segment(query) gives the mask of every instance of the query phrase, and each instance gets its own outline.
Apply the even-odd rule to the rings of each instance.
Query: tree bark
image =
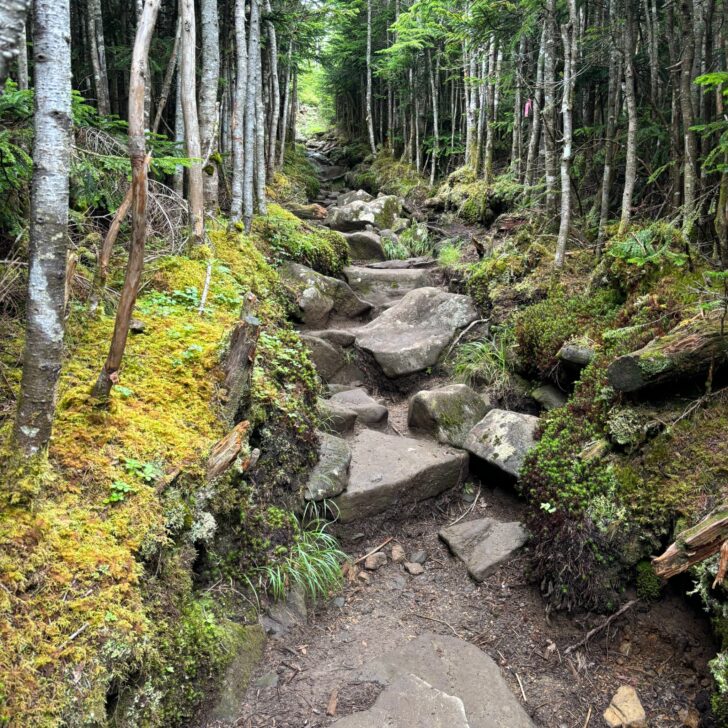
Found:
[[[27,90],[29,86],[28,52],[27,45],[27,37],[26,22],[24,21],[22,25],[18,47],[18,86],[20,90]]]
[[[270,18],[272,12],[270,0],[266,0],[266,27],[269,40],[269,47],[271,82],[270,126],[269,135],[269,148],[267,158],[267,177],[272,179],[276,166],[277,154],[278,129],[280,114],[280,91],[278,61],[278,43],[275,25]]]
[[[630,224],[632,211],[633,198],[637,169],[637,140],[638,122],[633,63],[635,46],[634,17],[628,1],[627,4],[626,20],[624,24],[623,49],[624,85],[628,119],[628,128],[626,146],[625,177],[619,231],[620,236],[625,234]]]
[[[69,174],[71,159],[71,83],[70,10],[68,0],[36,0],[33,45],[35,68],[33,171],[31,195],[29,268],[26,329],[22,376],[14,431],[16,443],[24,454],[33,455],[46,449],[50,440],[55,406],[57,383],[62,361],[65,320],[66,273],[68,240]],[[12,29],[4,25],[5,32]]]
[[[235,0],[235,34],[236,56],[236,80],[233,107],[232,133],[233,155],[233,177],[232,186],[231,217],[234,222],[240,220],[243,214],[243,185],[245,166],[245,155],[244,138],[246,99],[248,79],[248,65],[245,8],[245,0]]]
[[[184,120],[186,149],[187,157],[193,160],[188,169],[188,196],[192,233],[196,242],[201,243],[204,237],[204,205],[202,169],[203,154],[201,148],[200,131],[196,95],[196,25],[194,0],[178,0],[182,27],[180,62],[182,111]]]
[[[110,114],[110,99],[103,24],[103,19],[100,0],[87,0],[88,33],[89,37],[94,77],[94,86],[96,94],[97,107],[100,114],[105,115]]]
[[[693,64],[695,56],[695,39],[693,30],[694,12],[692,0],[681,0],[682,50],[680,64],[680,107],[683,131],[683,230],[689,237],[695,225],[697,188],[697,167],[698,155],[696,134],[692,129],[694,124],[693,85]]]
[[[683,322],[667,334],[657,338],[638,350],[616,359],[608,368],[608,383],[615,389],[622,392],[634,392],[653,385],[684,379],[690,379],[708,373],[712,367],[725,364],[728,359],[728,331],[724,311],[717,310],[705,317],[700,317]]]
[[[258,54],[255,60],[257,66],[256,73],[256,92],[255,97],[256,127],[255,152],[256,156],[255,173],[256,206],[259,214],[264,216],[267,212],[266,187],[266,169],[265,116],[263,92],[263,76],[262,49],[259,43]]]
[[[256,135],[256,105],[258,64],[260,56],[259,41],[260,37],[259,16],[259,0],[252,0],[251,7],[248,45],[247,82],[245,118],[244,151],[243,204],[243,219],[246,232],[250,232],[254,213],[255,195],[255,169],[256,157],[255,153]]]
[[[545,22],[546,38],[544,57],[544,93],[543,126],[546,188],[546,210],[550,213],[556,213],[556,152],[555,101],[556,84],[555,69],[556,64],[555,55],[555,0],[547,0],[547,6]]]
[[[291,83],[292,57],[293,51],[293,38],[289,42],[287,57],[287,62],[285,84],[283,106],[283,114],[281,128],[281,135],[280,154],[278,158],[278,166],[282,167],[284,163],[286,145],[288,134],[289,114]]]
[[[561,32],[564,55],[563,90],[561,107],[563,128],[563,141],[561,165],[561,201],[559,234],[558,232],[554,265],[558,270],[564,266],[566,249],[571,220],[571,170],[573,150],[573,102],[577,56],[576,35],[578,21],[575,0],[568,0],[569,16],[569,22],[561,27]]]
[[[149,50],[161,0],[146,0],[137,28],[132,57],[129,92],[128,128],[129,148],[132,170],[132,238],[125,278],[118,307],[109,353],[92,392],[93,396],[103,401],[107,400],[114,384],[118,382],[119,373],[143,269],[147,222],[146,212],[148,187],[145,126],[145,97]]]
[[[217,154],[218,118],[219,113],[218,92],[220,73],[220,41],[218,7],[218,0],[200,0],[201,36],[202,57],[199,96],[199,118],[200,140],[203,159],[208,160]],[[218,205],[218,176],[217,163],[207,164],[203,177],[203,194],[206,209],[215,210]]]
[[[525,184],[527,188],[532,188],[535,183],[538,160],[543,94],[543,78],[546,35],[545,25],[542,31],[536,70],[536,81],[531,112],[531,124],[528,147],[525,177]]]
[[[366,120],[369,143],[372,154],[376,154],[376,146],[372,110],[372,0],[367,0],[367,34],[366,57]]]
[[[27,14],[31,4],[31,0],[4,0],[0,5],[0,94],[8,76],[10,64],[17,55],[19,51]],[[62,10],[66,5],[65,1],[58,10]]]

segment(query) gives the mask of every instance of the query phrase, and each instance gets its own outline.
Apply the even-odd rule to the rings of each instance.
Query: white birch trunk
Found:
[[[244,147],[244,140],[246,97],[248,69],[245,6],[245,0],[235,0],[235,7],[234,11],[235,21],[236,73],[236,79],[233,105],[232,132],[233,166],[231,209],[231,217],[234,222],[241,219],[243,212]]]
[[[219,107],[218,102],[218,92],[220,72],[220,39],[217,0],[200,0],[201,36],[202,58],[199,97],[199,114],[200,140],[203,159],[208,159],[217,153],[218,122]],[[205,208],[213,210],[218,206],[218,168],[216,163],[211,162],[204,171],[203,189]]]

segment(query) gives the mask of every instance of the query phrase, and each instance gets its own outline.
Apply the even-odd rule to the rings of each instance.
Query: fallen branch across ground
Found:
[[[642,600],[638,599],[635,599],[628,602],[616,612],[605,620],[598,626],[589,631],[582,640],[568,647],[564,650],[564,654],[568,654],[577,649],[586,645],[591,638],[609,626],[612,622],[631,608],[636,604]]]

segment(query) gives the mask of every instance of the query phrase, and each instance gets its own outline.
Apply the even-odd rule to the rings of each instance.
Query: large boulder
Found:
[[[478,423],[473,428],[466,438],[464,446],[469,452],[512,476],[517,478],[526,456],[535,443],[535,434],[540,419],[534,416],[505,410],[493,409]]]
[[[343,234],[349,246],[350,253],[350,257],[355,260],[376,260],[381,261],[385,260],[385,255],[380,236],[374,232],[366,230]]]
[[[374,199],[373,195],[361,189],[357,190],[340,193],[337,197],[336,203],[339,207],[347,205],[353,202],[369,202]]]
[[[345,367],[348,361],[342,349],[338,346],[318,337],[304,334],[301,337],[303,341],[310,350],[311,357],[321,379],[325,382],[329,382],[333,380],[338,372]]]
[[[474,425],[484,417],[489,408],[481,396],[465,384],[450,384],[431,390],[420,391],[410,398],[408,413],[408,427],[431,433],[440,442],[458,447],[463,447],[465,439]]]
[[[377,307],[387,307],[410,291],[418,288],[431,287],[434,282],[432,271],[422,268],[413,268],[403,265],[393,266],[387,265],[386,267],[372,266],[349,266],[344,269],[344,275],[348,283],[358,296],[363,297]]]
[[[353,430],[357,419],[357,413],[344,405],[327,399],[319,398],[317,403],[317,407],[322,423],[323,429],[332,433],[345,434]]]
[[[354,388],[349,390],[335,394],[331,397],[331,401],[356,413],[357,419],[361,422],[369,425],[382,423],[386,422],[388,415],[388,411],[386,407],[371,397],[364,388]]]
[[[364,230],[369,224],[379,229],[391,228],[394,222],[398,217],[402,209],[401,200],[395,196],[388,195],[379,197],[368,202],[357,200],[344,205],[330,208],[325,222],[331,229],[346,232]]]
[[[359,298],[346,282],[321,274],[301,264],[288,261],[279,268],[281,278],[297,290],[297,302],[299,306],[301,320],[308,325],[325,325],[331,314],[352,318],[365,314],[373,307],[370,303]]]
[[[392,508],[433,497],[460,484],[467,470],[467,453],[431,442],[389,435],[375,430],[363,429],[352,442],[352,459],[348,487],[334,500],[341,522],[349,522],[377,514]]]
[[[305,499],[311,501],[319,501],[337,496],[346,488],[352,455],[348,443],[343,439],[327,433],[319,433],[320,440],[319,451],[319,460],[309,476],[304,495]]]
[[[500,522],[491,518],[484,518],[459,523],[442,529],[438,536],[446,543],[452,552],[464,562],[471,577],[476,581],[482,581],[500,564],[508,560],[526,543],[527,533],[519,522]]]
[[[413,290],[373,321],[357,331],[356,346],[371,354],[388,377],[394,378],[421,371],[435,365],[444,349],[451,343],[457,331],[478,318],[478,314],[468,296],[448,293],[436,288],[427,287]],[[397,271],[401,273],[412,271]]]
[[[400,677],[413,675],[447,696],[454,696],[461,702],[466,726],[470,728],[534,728],[534,724],[511,690],[498,665],[492,658],[472,643],[451,636],[426,633],[410,641],[396,646],[391,652],[379,656],[372,662],[360,668],[354,676],[358,683],[371,681],[393,688],[392,692],[399,700],[386,702],[384,706],[394,709],[394,703],[403,701]],[[431,715],[409,723],[407,715],[402,715],[401,721],[394,720],[387,722],[380,720],[382,713],[369,714],[370,720],[362,720],[370,711],[353,715],[335,723],[338,728],[368,728],[376,726],[390,726],[400,728],[420,728],[440,726],[447,728],[460,728],[463,717],[454,717],[450,708],[451,702],[440,695],[441,708],[433,704]],[[410,717],[417,715],[415,704],[409,701]],[[415,694],[426,700],[419,690]]]

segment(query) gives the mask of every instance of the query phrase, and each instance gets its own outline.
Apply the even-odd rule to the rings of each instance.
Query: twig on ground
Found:
[[[450,346],[442,360],[443,364],[446,359],[448,359],[453,350],[467,332],[472,328],[478,324],[487,323],[489,319],[481,318],[483,319],[478,319],[470,323],[458,336]]]
[[[516,678],[520,688],[524,702],[524,703],[528,703],[527,699],[523,685],[523,684],[520,677],[518,673],[514,671],[514,674]]]
[[[481,488],[479,485],[478,491],[474,500],[472,504],[455,520],[450,523],[449,526],[453,526],[459,522],[474,509],[476,505],[481,494]]]
[[[588,728],[588,727],[592,713],[592,706],[589,707],[589,708],[583,728]]]
[[[588,632],[582,640],[568,647],[564,650],[564,654],[569,654],[580,647],[585,646],[591,638],[610,625],[613,621],[631,608],[636,604],[642,600],[638,599],[635,599],[628,602],[616,612],[605,620],[598,626]]]
[[[389,537],[378,546],[352,563],[356,565],[364,561],[367,557],[376,553],[379,551],[390,542],[392,541],[394,537]]]
[[[86,630],[90,625],[90,623],[86,622],[79,628],[75,632],[71,634],[69,638],[58,648],[57,653],[59,653],[71,642]]]
[[[423,619],[439,623],[444,625],[448,627],[452,631],[454,635],[460,639],[464,639],[454,628],[451,624],[444,620],[417,613],[412,613],[412,615]]]

